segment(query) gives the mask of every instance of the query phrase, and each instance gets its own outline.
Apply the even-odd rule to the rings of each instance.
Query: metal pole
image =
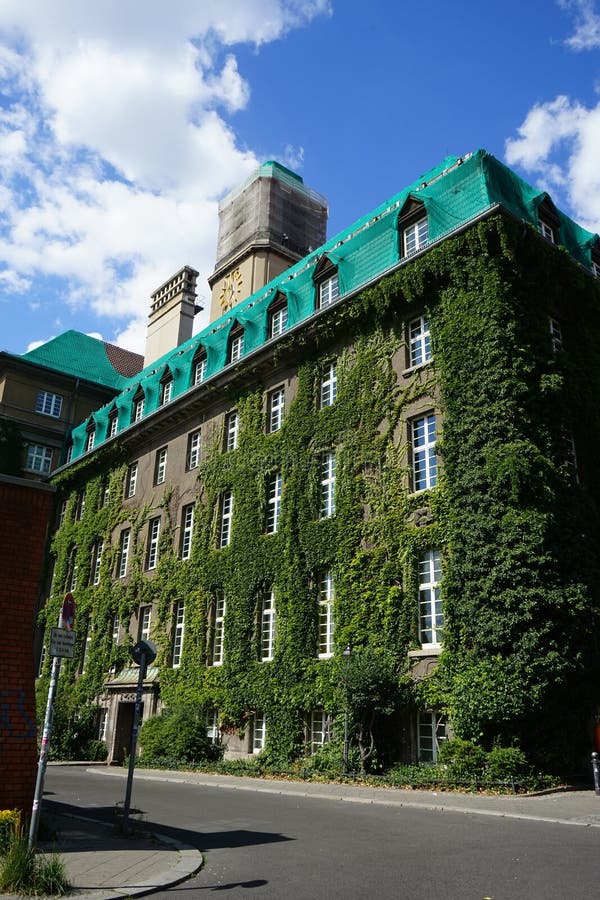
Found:
[[[595,790],[596,795],[600,796],[600,767],[599,754],[595,751],[591,753],[592,760],[592,764],[594,780]]]
[[[348,758],[349,754],[348,741],[348,726],[349,714],[348,705],[347,688],[346,691],[346,701],[344,725],[344,736],[343,759],[343,769],[345,776],[348,772]]]
[[[146,674],[146,653],[142,648],[139,670],[134,713],[134,717],[131,740],[128,773],[124,805],[123,820],[123,830],[127,832],[131,800],[133,777],[134,772],[137,740],[142,701],[143,682]]]
[[[54,703],[62,659],[56,655],[53,660],[41,746],[30,826],[28,845],[30,849],[34,847],[37,837],[43,792],[44,781],[47,763],[48,751],[54,716]]]

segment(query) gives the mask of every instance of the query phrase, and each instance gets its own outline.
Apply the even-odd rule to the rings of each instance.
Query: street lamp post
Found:
[[[343,764],[343,771],[344,775],[348,774],[349,762],[349,706],[348,683],[350,659],[352,655],[352,649],[349,643],[342,653],[346,660],[345,675],[345,706],[344,729]]]

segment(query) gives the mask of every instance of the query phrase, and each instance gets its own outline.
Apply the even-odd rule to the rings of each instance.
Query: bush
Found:
[[[139,739],[143,757],[152,758],[168,757],[187,762],[204,760],[213,761],[220,759],[223,751],[219,744],[215,744],[206,736],[204,718],[201,710],[194,706],[183,706],[168,710],[164,710],[161,714],[146,721],[140,730]]]
[[[20,813],[18,809],[12,810],[0,810],[0,855],[5,855],[14,840],[18,836],[20,827]]]
[[[464,780],[470,780],[481,777],[484,771],[486,759],[486,753],[481,747],[470,741],[456,738],[441,744],[438,756],[438,763],[446,765],[449,779]]]
[[[83,747],[83,758],[87,761],[105,761],[108,754],[108,750],[104,741],[94,739],[90,739]]]
[[[525,774],[527,770],[527,760],[524,753],[518,747],[504,747],[496,746],[486,754],[486,777],[493,781],[505,781]]]

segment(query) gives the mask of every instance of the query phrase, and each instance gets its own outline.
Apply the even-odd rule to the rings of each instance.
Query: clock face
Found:
[[[224,279],[219,298],[220,306],[224,312],[229,309],[238,302],[243,280],[239,268],[237,268],[230,273]]]

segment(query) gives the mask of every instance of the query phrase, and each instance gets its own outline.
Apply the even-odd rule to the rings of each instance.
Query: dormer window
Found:
[[[115,407],[113,407],[110,412],[108,418],[108,422],[107,437],[109,438],[113,437],[117,434],[118,428],[118,415],[117,411]]]
[[[596,278],[600,278],[600,240],[597,239],[591,251],[591,264],[592,272]]]
[[[238,361],[243,356],[244,350],[244,329],[237,323],[231,330],[228,343],[227,363],[232,363]]]
[[[268,333],[270,339],[280,335],[286,330],[288,317],[287,300],[283,294],[278,294],[274,301],[270,306],[268,312]]]
[[[338,272],[334,264],[326,256],[322,256],[317,264],[313,277],[316,292],[315,301],[315,308],[319,310],[327,307],[335,302],[339,299],[339,285]]]
[[[539,206],[538,213],[538,230],[543,237],[551,243],[557,243],[559,232],[560,221],[555,207],[550,198],[546,196]]]
[[[93,449],[95,442],[96,430],[94,420],[90,419],[87,426],[86,431],[86,435],[85,452],[89,452]]]
[[[203,382],[206,378],[207,366],[207,354],[204,347],[200,346],[195,354],[192,365],[192,381],[193,385],[197,385]]]
[[[401,245],[400,253],[403,258],[411,255],[421,249],[427,244],[429,239],[428,228],[428,220],[425,207],[422,201],[410,196],[404,206],[399,216],[398,223]]]
[[[160,387],[160,407],[170,402],[172,397],[173,379],[170,370],[167,369],[161,380]]]
[[[555,243],[555,237],[554,230],[550,224],[543,219],[540,218],[538,222],[538,229],[542,236],[546,239],[552,243]]]
[[[133,398],[132,413],[131,422],[135,423],[141,420],[144,414],[145,396],[144,391],[140,388]]]

